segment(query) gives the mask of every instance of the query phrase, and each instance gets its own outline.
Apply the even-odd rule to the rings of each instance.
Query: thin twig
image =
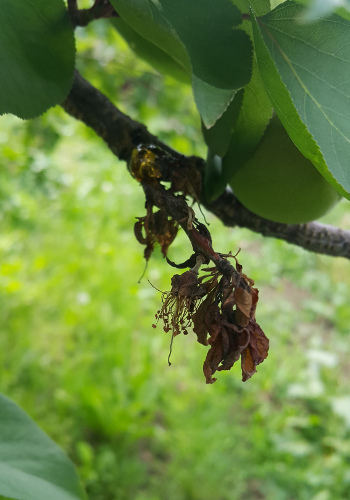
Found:
[[[85,9],[79,9],[78,6],[77,0],[68,0],[67,9],[74,27],[78,26],[83,27],[87,26],[92,21],[99,19],[113,17],[119,17],[118,13],[115,11],[114,7],[110,4],[109,0],[95,0],[95,1],[91,8]]]

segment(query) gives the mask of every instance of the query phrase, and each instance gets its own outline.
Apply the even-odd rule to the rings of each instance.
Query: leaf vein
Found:
[[[350,50],[349,53],[349,59],[344,59],[332,53],[322,50],[315,46],[309,43],[306,43],[305,39],[301,39],[287,33],[274,27],[271,27],[271,31],[275,31],[295,41],[297,41],[307,46],[323,55],[325,55],[336,59],[342,62],[349,63],[350,63]],[[343,49],[345,46],[350,45],[350,43],[348,43],[343,46],[338,48],[337,51]],[[266,31],[274,41],[275,37],[271,36],[273,35],[269,33],[269,30],[266,30]]]

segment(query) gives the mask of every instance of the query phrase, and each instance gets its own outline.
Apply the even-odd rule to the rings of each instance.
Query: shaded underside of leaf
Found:
[[[197,108],[201,115],[202,120],[205,126],[209,129],[214,126],[218,119],[220,119],[225,112],[237,93],[237,89],[219,89],[205,82],[193,75],[192,76],[192,89],[194,98]]]
[[[223,157],[226,152],[241,109],[243,97],[243,90],[236,93],[233,99],[224,113],[217,121],[214,126],[208,129],[202,124],[202,132],[206,143],[212,152],[221,157]]]
[[[12,113],[24,119],[32,118],[42,113],[52,106],[61,103],[69,91],[72,83],[74,71],[75,49],[73,28],[68,16],[63,0],[36,0],[35,2],[19,0],[1,0],[0,29],[0,55],[1,67],[0,90],[0,114],[7,113]]]

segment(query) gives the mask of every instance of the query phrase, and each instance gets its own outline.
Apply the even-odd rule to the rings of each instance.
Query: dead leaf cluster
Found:
[[[203,371],[208,384],[214,383],[216,379],[213,375],[218,371],[231,369],[235,362],[241,358],[242,380],[246,382],[256,371],[256,367],[268,356],[269,342],[263,331],[256,321],[255,314],[258,298],[258,290],[252,286],[255,282],[242,273],[242,268],[235,257],[236,264],[236,273],[229,279],[221,274],[216,267],[204,269],[201,277],[192,271],[188,271],[181,275],[173,275],[171,291],[162,293],[163,305],[156,315],[157,323],[161,318],[164,323],[164,332],[172,331],[172,338],[181,333],[187,334],[191,326],[200,344],[210,347],[203,365]],[[230,254],[222,257],[234,257]]]

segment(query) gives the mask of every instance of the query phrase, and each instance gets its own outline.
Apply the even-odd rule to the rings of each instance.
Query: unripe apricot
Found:
[[[273,221],[291,224],[305,223],[317,219],[322,216],[340,200],[341,196],[324,178],[309,160],[302,155],[289,137],[277,116],[273,116],[261,140],[253,154],[246,162],[239,167],[232,177],[230,183],[235,195],[242,204],[250,210],[260,216]]]

